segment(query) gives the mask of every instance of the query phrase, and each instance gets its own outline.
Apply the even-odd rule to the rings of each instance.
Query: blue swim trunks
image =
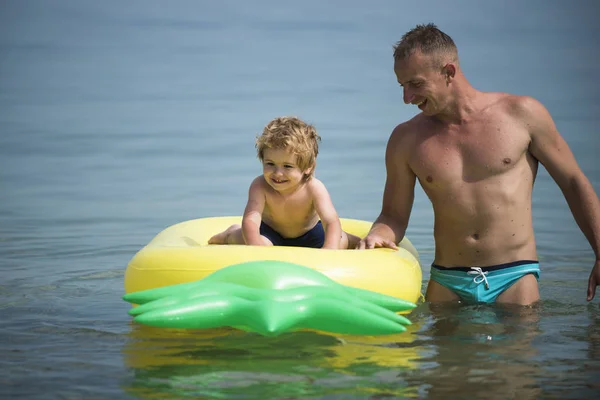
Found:
[[[310,230],[298,237],[294,238],[285,238],[268,225],[261,221],[260,230],[260,234],[270,240],[274,246],[286,246],[299,247],[322,248],[325,240],[325,233],[321,221],[317,221],[319,222]]]
[[[430,279],[449,289],[458,295],[464,302],[469,304],[480,303],[494,303],[497,297],[521,278],[528,274],[532,274],[539,280],[540,273],[539,262],[530,260],[524,260],[503,264],[484,267],[453,267],[447,268],[432,264]]]

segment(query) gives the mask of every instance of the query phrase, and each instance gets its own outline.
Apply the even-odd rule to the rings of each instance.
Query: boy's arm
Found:
[[[325,239],[323,247],[325,249],[339,249],[342,232],[340,220],[327,190],[322,182],[313,177],[310,183],[311,190],[316,211],[321,219],[325,232]]]
[[[248,201],[242,219],[242,232],[246,245],[263,245],[260,234],[260,226],[265,203],[265,193],[263,185],[264,176],[258,176],[252,183],[249,189]]]

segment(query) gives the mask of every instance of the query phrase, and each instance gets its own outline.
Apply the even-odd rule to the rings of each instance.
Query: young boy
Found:
[[[224,231],[215,235],[209,240],[208,244],[233,244],[291,246],[333,249],[354,248],[360,239],[342,231],[340,221],[327,190],[322,182],[313,177],[320,138],[314,127],[295,117],[278,117],[267,124],[261,135],[257,137],[256,145],[258,156],[263,165],[263,174],[254,179],[250,186],[248,200],[241,224],[232,225]]]

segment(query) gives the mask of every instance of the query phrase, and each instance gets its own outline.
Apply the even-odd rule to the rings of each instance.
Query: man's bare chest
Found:
[[[435,132],[422,141],[418,141],[410,158],[410,166],[422,183],[432,185],[436,184],[457,182],[464,183],[480,181],[488,178],[505,174],[523,162],[529,146],[529,136],[525,131],[512,127],[496,123],[470,125],[461,130]]]

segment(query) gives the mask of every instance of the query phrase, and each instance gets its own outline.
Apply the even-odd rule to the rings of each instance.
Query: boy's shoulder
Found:
[[[266,195],[267,190],[268,190],[267,186],[268,186],[263,176],[261,175],[260,175],[255,178],[254,178],[249,187],[250,196],[259,196]]]
[[[255,178],[254,178],[251,184],[251,186],[264,186],[266,183],[263,175],[259,175]]]
[[[310,188],[320,187],[324,187],[324,185],[322,181],[321,181],[317,178],[313,176],[307,181],[306,185]]]
[[[322,193],[327,191],[326,187],[322,181],[313,176],[306,184],[308,190],[313,194],[317,194]]]

